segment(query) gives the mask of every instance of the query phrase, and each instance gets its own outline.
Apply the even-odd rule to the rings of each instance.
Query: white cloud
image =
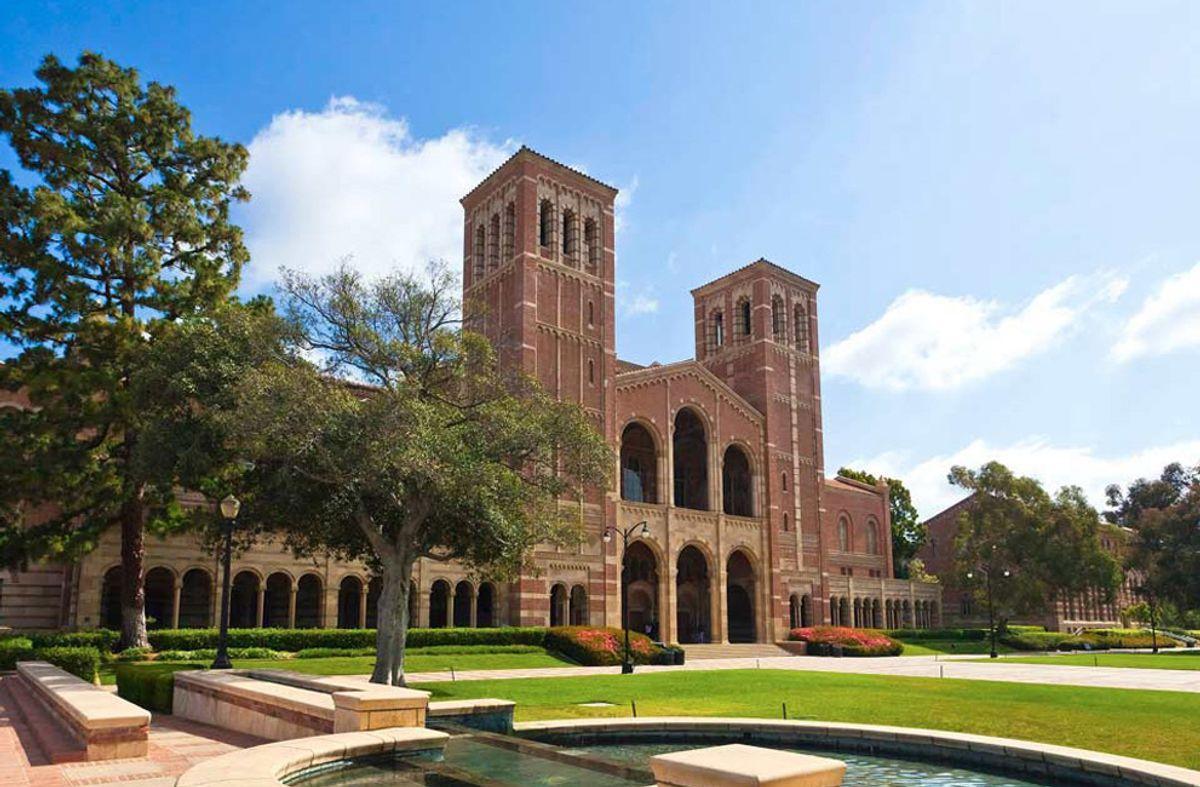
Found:
[[[637,291],[631,291],[629,283],[623,280],[618,280],[616,290],[616,301],[618,311],[622,317],[627,317],[655,313],[659,311],[659,299],[655,296],[653,285],[646,285]]]
[[[1187,348],[1200,348],[1200,262],[1195,267],[1165,279],[1153,294],[1146,298],[1139,309],[1125,325],[1111,353],[1114,360],[1123,362],[1145,355],[1160,355]]]
[[[628,185],[620,188],[614,202],[614,230],[619,240],[623,229],[626,225],[628,211],[639,185],[639,178],[635,175]]]
[[[901,479],[910,490],[922,519],[930,517],[965,496],[964,491],[949,484],[945,478],[953,465],[977,468],[992,460],[999,461],[1017,473],[1037,478],[1052,493],[1062,486],[1076,485],[1082,488],[1094,507],[1104,508],[1104,487],[1113,483],[1125,485],[1139,477],[1156,477],[1164,466],[1174,460],[1193,465],[1200,461],[1200,440],[1188,440],[1148,448],[1121,456],[1101,456],[1088,446],[1057,446],[1040,437],[1030,437],[1005,446],[993,445],[984,440],[976,439],[954,453],[913,461],[899,452],[886,452],[875,457],[847,462],[846,466]]]
[[[1041,292],[1019,309],[969,296],[951,297],[913,289],[896,298],[876,321],[822,351],[823,371],[853,380],[865,386],[897,390],[950,390],[988,377],[1052,347],[1070,332],[1084,313],[1099,303],[1116,301],[1127,287],[1127,280],[1108,274],[1073,276]]]
[[[246,284],[254,289],[274,280],[281,266],[319,274],[328,271],[342,258],[351,254],[354,266],[368,274],[423,267],[429,259],[445,259],[453,266],[460,264],[462,252],[462,215],[458,200],[510,154],[512,143],[496,145],[459,128],[432,139],[414,139],[404,119],[389,117],[381,106],[338,96],[319,112],[291,111],[276,115],[249,145],[251,158],[244,180],[253,197],[243,217],[252,261],[246,272]]]

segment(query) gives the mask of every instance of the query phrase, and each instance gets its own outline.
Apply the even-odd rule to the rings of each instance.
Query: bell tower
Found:
[[[614,188],[524,146],[461,200],[464,211],[464,309],[466,319],[496,347],[501,364],[533,376],[545,391],[563,401],[578,402],[610,445],[615,444],[615,263]],[[581,554],[570,556],[576,566],[587,566],[590,618],[601,620],[612,567],[604,564],[603,525],[615,519],[615,498],[609,490],[586,490],[583,521],[589,537]],[[510,606],[522,625],[545,625],[549,601],[545,579],[529,575],[510,589]],[[538,550],[533,559],[539,563],[559,558],[555,552]]]

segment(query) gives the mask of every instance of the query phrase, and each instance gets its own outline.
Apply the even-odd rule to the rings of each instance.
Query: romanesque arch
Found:
[[[749,517],[753,515],[753,495],[751,466],[745,450],[734,443],[726,449],[723,460],[722,471],[723,509],[725,514]]]
[[[429,628],[440,628],[447,627],[450,601],[451,588],[449,582],[443,579],[437,579],[431,586],[429,598]]]
[[[801,627],[801,606],[799,597],[795,594],[791,594],[789,600],[789,628],[793,629]]]
[[[801,627],[809,627],[814,625],[813,606],[812,596],[806,593],[801,600]]]
[[[731,553],[727,561],[726,571],[727,625],[726,629],[729,642],[755,642],[757,638],[756,619],[756,574],[752,560],[744,550],[738,549]]]
[[[148,629],[169,628],[173,626],[174,608],[174,595],[175,575],[171,569],[159,565],[146,572],[144,583],[146,624]]]
[[[349,575],[340,580],[338,592],[337,621],[337,627],[344,629],[360,627],[363,623],[360,619],[363,597],[363,583],[357,576]]]
[[[627,611],[628,623],[631,630],[645,633],[648,627],[656,635],[658,630],[658,602],[659,570],[657,556],[643,541],[637,541],[630,545],[624,559],[623,581],[627,589],[628,607]]]
[[[453,601],[453,612],[452,625],[457,628],[463,628],[470,627],[474,602],[474,589],[470,581],[462,580],[456,584]]]
[[[370,628],[377,628],[378,622],[378,609],[379,601],[382,590],[382,580],[378,577],[372,577],[367,584],[366,615],[365,627]],[[410,589],[410,600],[415,600],[416,596],[415,585]],[[410,619],[410,626],[416,625],[415,619]]]
[[[620,453],[621,481],[621,499],[636,502],[658,503],[657,476],[657,447],[653,436],[643,423],[633,422],[626,426],[622,433]]]
[[[316,628],[322,626],[323,598],[323,584],[320,577],[311,573],[302,576],[297,583],[296,590],[295,613],[294,628]]]
[[[561,583],[557,583],[551,588],[550,599],[550,608],[549,625],[553,627],[565,625],[569,614],[568,603],[568,593],[565,585]]]
[[[230,627],[237,628],[252,628],[257,626],[259,622],[259,600],[260,578],[255,572],[248,570],[242,570],[237,573],[231,582],[230,609]]]
[[[121,566],[117,565],[108,569],[103,576],[101,587],[101,597],[100,620],[102,627],[114,630],[121,630],[122,617],[121,606],[121,596],[123,581],[123,574]]]
[[[212,578],[207,570],[200,568],[192,568],[183,574],[181,585],[179,621],[180,628],[206,628],[212,625]]]
[[[493,585],[489,582],[485,582],[480,585],[476,599],[476,626],[481,627],[491,627],[497,625],[495,615],[495,593]]]
[[[677,507],[709,511],[708,488],[708,442],[703,420],[690,408],[681,408],[675,416],[672,442],[674,461],[673,465],[674,503]]]
[[[284,572],[275,572],[268,576],[265,586],[263,622],[264,627],[273,628],[285,628],[289,626],[289,611],[291,602],[292,582],[291,576]]]
[[[708,558],[695,544],[689,544],[680,551],[676,564],[676,637],[680,643],[698,643],[711,641],[712,634],[711,615],[711,572]]]
[[[589,621],[587,592],[584,586],[580,584],[576,584],[571,589],[569,599],[569,621],[570,625],[575,626],[587,625]]]

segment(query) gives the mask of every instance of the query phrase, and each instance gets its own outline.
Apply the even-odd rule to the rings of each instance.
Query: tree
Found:
[[[1065,487],[1051,497],[1036,479],[1016,475],[999,462],[990,462],[976,471],[956,465],[949,474],[949,482],[973,493],[973,501],[960,515],[955,567],[961,585],[972,588],[981,602],[993,607],[1002,629],[1011,616],[1039,613],[1060,597],[1093,589],[1110,600],[1121,580],[1118,562],[1101,546],[1099,535],[1100,519],[1078,487]]]
[[[926,525],[919,521],[918,513],[912,502],[910,493],[901,480],[842,467],[837,474],[872,485],[885,484],[889,487],[890,514],[893,562],[895,577],[906,578],[910,576],[909,565],[926,542],[928,535]]]
[[[1165,466],[1159,478],[1152,480],[1140,478],[1131,483],[1125,492],[1116,484],[1106,487],[1106,497],[1110,509],[1103,514],[1110,523],[1130,528],[1138,528],[1143,510],[1165,509],[1181,500],[1200,480],[1200,467],[1188,468],[1177,462]]]
[[[249,195],[237,184],[248,157],[243,147],[193,133],[190,116],[170,87],[151,82],[143,87],[136,72],[87,52],[73,70],[49,55],[37,70],[40,87],[0,91],[0,129],[37,185],[22,188],[8,171],[0,174],[0,335],[20,350],[0,368],[0,387],[27,393],[31,409],[4,411],[0,425],[11,447],[0,460],[0,554],[10,567],[45,557],[70,557],[93,548],[104,529],[120,526],[122,563],[122,640],[126,646],[146,646],[143,579],[144,528],[169,513],[174,503],[173,485],[152,474],[145,454],[144,411],[134,395],[147,353],[172,322],[206,314],[227,300],[247,256],[240,230],[228,221],[230,204]]]
[[[300,335],[291,361],[268,363],[245,379],[232,420],[236,443],[255,464],[251,494],[246,496],[243,518],[261,530],[279,533],[297,554],[329,553],[345,559],[365,559],[382,579],[373,682],[403,685],[409,589],[416,559],[457,560],[478,573],[501,577],[514,575],[535,543],[568,543],[580,537],[583,490],[606,484],[612,453],[578,405],[553,400],[528,379],[499,370],[489,341],[461,327],[455,280],[444,267],[434,265],[426,278],[399,273],[369,283],[345,266],[320,280],[288,272],[282,285],[285,313]]]

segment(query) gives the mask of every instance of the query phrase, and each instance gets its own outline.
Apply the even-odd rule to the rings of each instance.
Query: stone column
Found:
[[[263,627],[265,615],[265,604],[266,592],[265,583],[260,583],[257,593],[257,616],[256,625],[259,629]]]
[[[298,587],[294,584],[290,587],[288,607],[288,628],[296,628],[296,606]]]
[[[445,626],[449,628],[454,626],[454,613],[457,595],[457,584],[453,584],[448,597],[446,612]]]
[[[361,590],[359,599],[358,622],[358,628],[366,628],[367,610],[367,587],[365,584]]]
[[[472,629],[477,627],[477,609],[478,595],[477,592],[472,594],[471,602],[469,612],[469,625]]]
[[[418,600],[418,626],[425,628],[430,627],[430,613],[429,592],[426,590],[417,590]]]
[[[173,585],[173,605],[171,615],[171,628],[178,629],[179,625],[182,584],[180,579],[176,579]]]

